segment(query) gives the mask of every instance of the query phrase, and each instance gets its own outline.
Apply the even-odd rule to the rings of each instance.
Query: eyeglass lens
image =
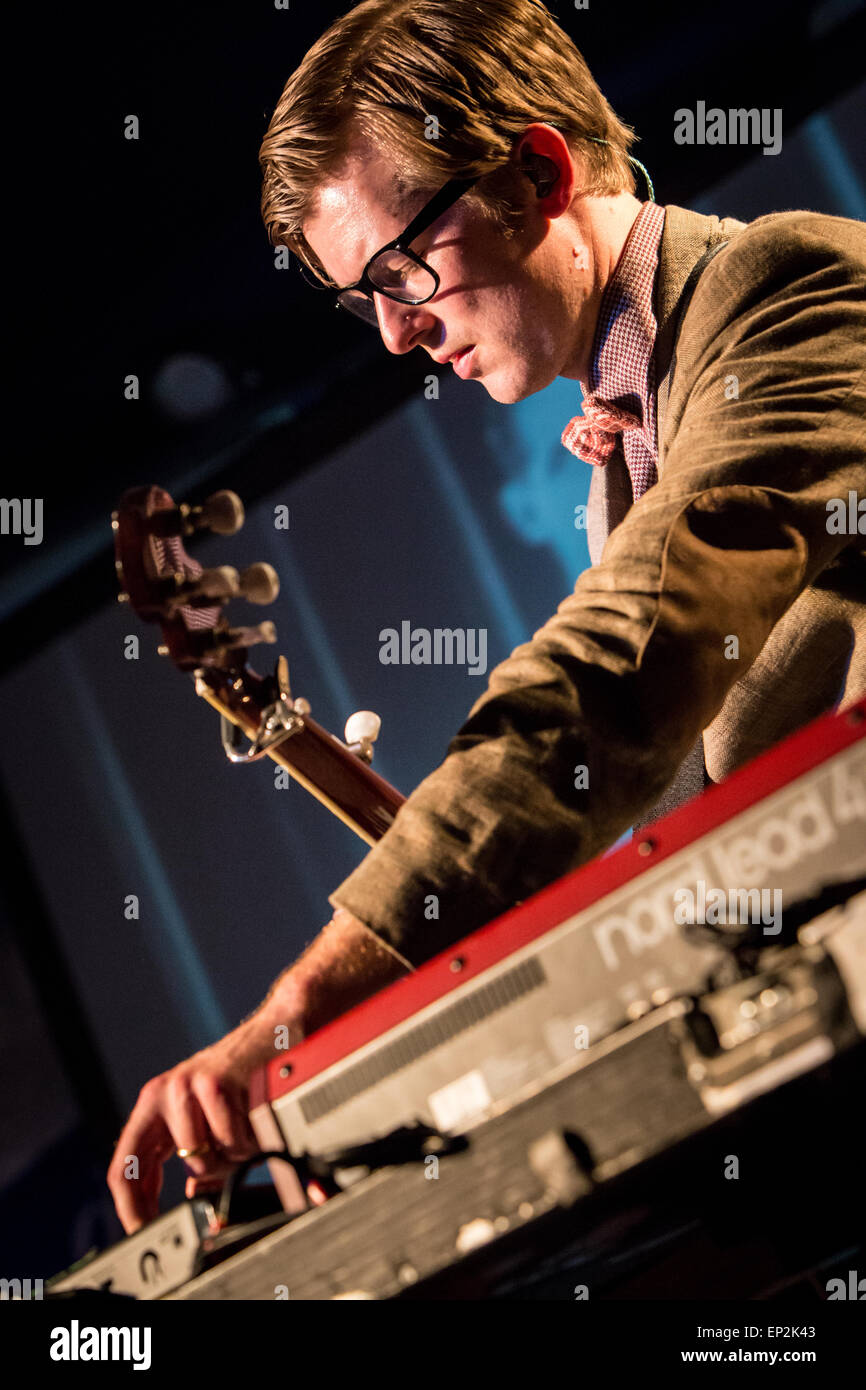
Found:
[[[437,288],[435,279],[429,269],[394,248],[389,248],[374,259],[368,267],[368,277],[378,289],[401,302],[418,303],[430,298]],[[377,325],[378,321],[374,302],[368,294],[359,290],[346,290],[339,297],[341,305],[373,325]]]

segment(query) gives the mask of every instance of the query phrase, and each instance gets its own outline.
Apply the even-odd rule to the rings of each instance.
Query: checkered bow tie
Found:
[[[641,427],[643,422],[639,415],[615,406],[589,393],[584,398],[582,404],[582,414],[573,418],[562,435],[562,443],[571,452],[585,462],[598,466],[606,465],[614,451],[617,435],[628,429]]]

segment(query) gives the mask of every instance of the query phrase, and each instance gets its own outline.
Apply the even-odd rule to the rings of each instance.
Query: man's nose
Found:
[[[428,333],[434,318],[425,305],[410,305],[396,301],[385,295],[377,293],[374,296],[381,336],[386,347],[391,353],[400,354],[408,352],[417,345],[423,335]]]

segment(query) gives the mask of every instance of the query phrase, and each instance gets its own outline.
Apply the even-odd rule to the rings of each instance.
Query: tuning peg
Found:
[[[208,529],[220,535],[233,535],[243,526],[245,516],[243,504],[237,494],[228,490],[221,490],[208,497],[202,505],[185,509],[187,525],[195,529]]]
[[[239,592],[251,603],[261,605],[272,603],[278,596],[280,588],[279,578],[274,568],[269,563],[261,562],[250,566],[241,573],[239,580]]]
[[[352,751],[365,761],[371,762],[373,755],[373,744],[378,737],[381,727],[381,718],[372,711],[362,710],[351,715],[345,725],[345,741]]]
[[[288,663],[287,659],[283,654],[277,660],[275,672],[275,679],[279,698],[283,701],[290,704],[292,700]]]
[[[216,635],[214,645],[220,649],[227,650],[251,647],[260,643],[272,644],[276,642],[277,636],[275,625],[270,620],[253,627],[229,628],[225,629]]]
[[[223,490],[212,494],[200,507],[185,503],[175,506],[158,506],[142,519],[144,528],[153,535],[164,537],[180,535],[189,536],[199,529],[209,529],[221,535],[231,535],[240,529],[244,521],[244,509],[240,498],[233,492]],[[120,523],[115,517],[111,523],[116,531]]]
[[[225,599],[235,597],[240,593],[240,579],[237,569],[231,566],[222,566],[203,570],[199,577],[185,582],[178,586],[176,596],[186,601],[199,598],[216,599]]]

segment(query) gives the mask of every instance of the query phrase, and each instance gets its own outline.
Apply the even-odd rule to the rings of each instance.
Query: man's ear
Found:
[[[535,208],[546,217],[555,218],[563,214],[570,205],[574,191],[574,160],[567,142],[560,131],[543,123],[536,122],[528,126],[514,149],[514,158],[517,169],[529,179],[535,190]]]
[[[536,197],[540,199],[549,196],[559,179],[561,173],[554,161],[543,155],[530,153],[525,155],[520,165],[521,171],[525,173],[535,187]]]

